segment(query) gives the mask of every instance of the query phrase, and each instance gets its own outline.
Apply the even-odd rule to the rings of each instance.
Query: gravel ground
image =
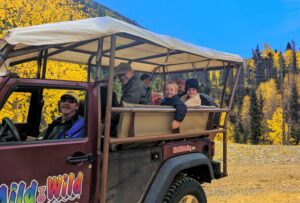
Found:
[[[211,184],[205,184],[204,189],[209,203],[218,202],[236,202],[240,203],[259,202],[291,202],[300,203],[300,146],[258,145],[228,144],[228,172],[229,176],[218,180],[214,180]],[[222,160],[222,143],[216,143],[216,151],[215,160]]]

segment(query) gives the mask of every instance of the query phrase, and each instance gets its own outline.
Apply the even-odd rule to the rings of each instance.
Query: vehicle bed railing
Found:
[[[112,107],[112,112],[175,112],[175,110],[173,107],[172,109],[168,108],[156,108],[158,109],[153,108],[149,108],[127,107]],[[201,108],[189,108],[188,107],[187,112],[224,112],[228,112],[231,111],[227,108],[215,108],[207,106],[201,106]]]
[[[215,129],[204,130],[185,133],[186,132],[180,133],[174,133],[154,135],[133,136],[123,137],[111,137],[109,143],[112,144],[127,144],[137,142],[148,142],[165,140],[169,140],[185,138],[190,138],[219,133],[224,133],[225,131],[224,127],[222,126],[217,126],[217,128]],[[161,108],[133,107],[124,107],[122,108],[118,107],[114,107],[110,110],[115,113],[120,112],[141,113],[145,113],[149,112],[154,113],[166,113],[175,112],[175,108],[164,108],[160,106],[157,106]],[[187,113],[192,112],[215,113],[228,113],[230,110],[227,108],[217,108],[206,106],[201,106],[201,108],[188,108]]]

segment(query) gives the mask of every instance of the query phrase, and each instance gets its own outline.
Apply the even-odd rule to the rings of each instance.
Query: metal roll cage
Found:
[[[184,133],[170,134],[140,137],[116,138],[111,138],[110,134],[111,116],[112,112],[171,112],[175,111],[171,109],[162,109],[132,108],[113,108],[112,105],[113,84],[115,67],[115,59],[120,59],[130,62],[135,61],[155,66],[153,72],[157,71],[162,67],[165,74],[168,66],[177,65],[183,65],[189,63],[182,63],[165,65],[169,56],[187,52],[171,50],[164,54],[158,54],[151,56],[133,59],[129,59],[116,57],[116,51],[147,43],[153,45],[161,47],[162,46],[139,37],[124,33],[120,33],[100,38],[64,45],[52,45],[29,47],[13,51],[14,46],[7,44],[2,49],[0,53],[0,68],[6,59],[31,53],[38,52],[38,56],[13,62],[9,65],[15,65],[26,62],[33,61],[37,61],[38,69],[37,78],[45,79],[48,57],[67,51],[71,51],[80,53],[91,54],[88,63],[88,82],[90,82],[90,70],[92,65],[97,67],[96,81],[98,84],[98,115],[98,123],[99,129],[102,127],[101,118],[100,78],[99,77],[102,66],[102,57],[109,57],[109,69],[108,88],[106,112],[106,116],[104,126],[104,138],[101,133],[102,131],[98,129],[98,138],[97,149],[98,161],[102,163],[97,166],[97,179],[101,178],[101,182],[96,189],[98,192],[100,186],[100,198],[101,202],[105,202],[106,198],[107,180],[109,153],[109,144],[122,144],[142,141],[143,142],[190,138],[208,134],[223,133],[223,176],[227,176],[227,125],[230,113],[232,108],[239,77],[242,68],[242,64],[237,62],[217,60],[223,62],[223,67],[217,67],[198,69],[194,66],[197,61],[192,62],[193,67],[190,71],[196,72],[206,70],[217,70],[224,69],[223,75],[224,79],[224,85],[219,108],[192,109],[188,111],[207,112],[217,112],[226,113],[225,121],[223,126],[218,126],[218,129],[194,133]],[[228,108],[223,108],[229,73],[230,69],[237,69],[228,106]],[[78,47],[94,41],[98,41],[98,48],[97,52],[91,52],[78,49]],[[116,40],[117,36],[123,37],[134,40],[134,41],[126,45],[116,46]],[[165,56],[166,58],[165,63],[161,64],[147,61],[145,60]],[[103,39],[110,37],[110,48],[103,51]],[[207,67],[211,59],[205,59],[200,62],[207,61]],[[101,138],[103,138],[103,150],[101,150]],[[94,57],[96,57],[96,64],[91,63]],[[49,48],[55,48],[55,51],[49,52]],[[102,165],[102,170],[100,175],[100,165]],[[190,70],[185,70],[182,72],[187,72]],[[228,64],[225,68],[225,62]],[[180,70],[175,73],[180,73]]]

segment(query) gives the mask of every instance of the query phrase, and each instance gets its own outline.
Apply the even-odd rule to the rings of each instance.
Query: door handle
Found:
[[[92,154],[75,153],[75,154],[66,158],[67,163],[72,164],[78,164],[84,162],[93,162],[95,160],[95,156]]]

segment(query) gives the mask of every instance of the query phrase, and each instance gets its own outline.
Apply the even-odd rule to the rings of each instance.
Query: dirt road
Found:
[[[300,146],[275,146],[257,145],[259,146],[236,144],[228,144],[228,170],[229,176],[222,179],[213,181],[211,184],[205,184],[204,188],[207,197],[208,203],[221,202],[219,203],[227,202],[248,203],[252,202],[254,203],[261,202],[265,203],[282,202],[300,203]],[[218,150],[215,159],[221,160],[222,144],[218,142],[216,148]]]

